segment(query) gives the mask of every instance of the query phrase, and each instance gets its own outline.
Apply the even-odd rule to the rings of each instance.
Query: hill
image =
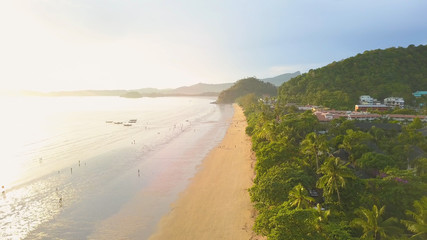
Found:
[[[209,84],[199,83],[194,85],[181,87],[173,89],[142,88],[133,90],[88,90],[66,91],[60,91],[44,93],[41,92],[29,91],[22,92],[22,94],[28,95],[45,96],[123,96],[130,96],[129,93],[130,91],[135,96],[141,97],[138,94],[142,96],[154,97],[169,96],[217,96],[222,91],[231,87],[234,83],[213,84]]]
[[[418,46],[411,45],[406,48],[390,48],[383,50],[374,50],[365,52],[338,62],[334,62],[326,66],[309,72],[296,77],[285,83],[280,86],[278,99],[280,103],[287,103],[291,102],[305,104],[316,104],[338,109],[344,109],[353,108],[358,101],[359,95],[369,95],[381,101],[385,98],[392,96],[405,98],[405,104],[413,104],[415,99],[411,94],[418,90],[427,90],[427,46],[422,45]]]
[[[228,89],[221,92],[218,97],[217,103],[233,103],[236,99],[240,97],[248,94],[253,93],[257,96],[261,96],[266,95],[273,96],[277,95],[277,89],[274,85],[270,83],[266,83],[255,78],[251,77],[251,78],[242,79],[236,82],[233,86]]]
[[[199,83],[194,85],[181,87],[167,91],[165,91],[165,93],[172,94],[195,95],[202,95],[208,93],[217,93],[217,94],[226,89],[230,88],[233,84],[234,83],[213,84],[209,84]]]
[[[130,91],[122,95],[120,95],[120,97],[129,98],[139,98],[144,97],[141,94],[141,93],[134,91]]]
[[[48,96],[124,96],[131,92],[135,92],[147,97],[177,96],[217,96],[223,91],[231,87],[236,83],[209,84],[201,83],[192,85],[180,87],[172,89],[143,88],[138,89],[126,90],[87,90],[65,91],[61,91],[42,93],[44,92],[27,91],[21,93],[25,95]],[[286,73],[275,77],[269,78],[261,79],[261,81],[270,83],[276,86],[278,86],[283,83],[294,77],[300,75],[300,71],[293,73]],[[133,93],[135,97],[136,96],[140,96]]]
[[[298,76],[301,74],[298,70],[297,72],[291,73],[287,73],[283,74],[270,78],[261,79],[261,81],[266,82],[268,82],[276,86],[279,86],[293,78]]]

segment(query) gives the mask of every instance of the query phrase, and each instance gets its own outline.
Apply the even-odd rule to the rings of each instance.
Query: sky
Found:
[[[427,0],[235,0],[72,0],[0,0],[0,90],[28,90],[43,91],[105,89],[172,88],[200,83],[228,83],[247,77],[266,78],[297,71],[306,72],[369,50],[427,44]]]

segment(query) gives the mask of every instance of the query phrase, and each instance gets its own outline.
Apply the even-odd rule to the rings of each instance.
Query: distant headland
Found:
[[[233,86],[235,82],[230,83],[214,84],[199,83],[189,86],[184,86],[172,89],[143,88],[139,89],[123,90],[87,90],[65,91],[42,92],[34,91],[25,91],[15,92],[19,95],[40,96],[49,96],[53,97],[60,96],[117,96],[129,98],[152,97],[184,96],[218,96],[223,91]],[[259,79],[262,81],[270,83],[276,86],[279,86],[292,78],[302,74],[298,71],[293,73],[286,73],[271,78]]]

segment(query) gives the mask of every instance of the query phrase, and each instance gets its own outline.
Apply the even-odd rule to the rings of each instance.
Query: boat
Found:
[[[118,122],[114,122],[114,124],[123,124],[123,122],[122,122],[116,121]]]
[[[132,123],[136,123],[137,121],[137,119],[131,119],[127,122]]]
[[[132,124],[126,123],[122,125],[126,126],[132,126]]]
[[[113,121],[109,120],[107,120],[106,123],[113,123]]]

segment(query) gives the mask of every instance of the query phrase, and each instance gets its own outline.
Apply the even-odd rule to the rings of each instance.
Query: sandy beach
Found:
[[[246,120],[242,110],[239,106],[234,105],[235,113],[229,128],[222,142],[214,149],[208,155],[204,160],[198,172],[184,192],[180,194],[179,199],[172,205],[170,213],[162,218],[155,233],[151,236],[149,240],[171,239],[259,239],[252,231],[254,219],[254,212],[247,189],[252,185],[254,157],[252,155],[250,138],[245,134]]]

